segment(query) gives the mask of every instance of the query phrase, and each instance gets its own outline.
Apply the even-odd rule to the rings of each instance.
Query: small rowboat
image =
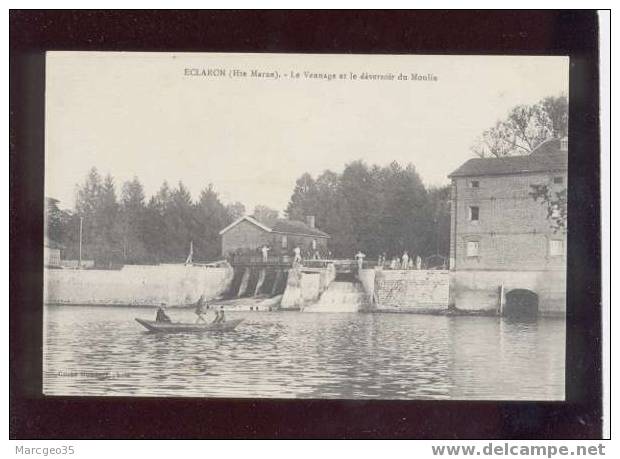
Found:
[[[194,332],[213,332],[232,331],[244,320],[242,319],[228,320],[224,322],[216,323],[193,323],[157,322],[155,321],[136,318],[135,320],[150,331],[155,332],[171,333]]]

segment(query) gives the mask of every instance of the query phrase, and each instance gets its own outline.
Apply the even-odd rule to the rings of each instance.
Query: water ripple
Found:
[[[564,398],[564,358],[565,324],[563,320],[540,320],[528,323],[512,322],[496,318],[379,314],[308,314],[292,312],[272,313],[230,313],[229,318],[242,317],[246,319],[235,332],[219,334],[156,334],[145,332],[133,318],[154,316],[154,311],[143,308],[117,308],[74,306],[45,306],[44,393],[51,395],[94,395],[311,398],[453,399],[507,399],[560,400]],[[192,311],[172,311],[175,320],[194,321]]]

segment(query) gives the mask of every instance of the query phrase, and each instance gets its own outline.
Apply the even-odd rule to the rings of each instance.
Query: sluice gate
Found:
[[[234,266],[234,275],[229,287],[223,295],[224,299],[242,298],[264,296],[271,297],[281,295],[286,287],[287,271],[283,269],[275,267],[268,267]]]

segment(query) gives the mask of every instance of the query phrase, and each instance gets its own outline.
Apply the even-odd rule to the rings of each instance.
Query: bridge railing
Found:
[[[312,268],[324,268],[328,266],[329,264],[333,264],[337,261],[336,260],[330,259],[309,259],[303,260],[302,258],[302,263],[301,261],[302,266]]]
[[[233,254],[228,257],[228,261],[233,265],[276,265],[280,266],[285,265],[292,266],[294,258],[289,255],[269,256],[265,259],[261,254]],[[332,263],[338,272],[349,272],[356,271],[358,267],[358,262],[353,259],[302,259],[301,266],[309,268],[325,268]],[[373,260],[363,261],[363,269],[373,269],[378,263]]]
[[[233,265],[288,265],[292,264],[292,257],[287,255],[275,256],[269,256],[265,259],[262,255],[258,254],[259,255],[237,254],[233,254],[228,257],[229,264],[230,262]]]

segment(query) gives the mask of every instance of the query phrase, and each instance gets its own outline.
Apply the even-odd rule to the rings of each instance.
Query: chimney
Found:
[[[308,226],[312,227],[310,228],[315,228],[315,216],[306,216],[306,221]]]

